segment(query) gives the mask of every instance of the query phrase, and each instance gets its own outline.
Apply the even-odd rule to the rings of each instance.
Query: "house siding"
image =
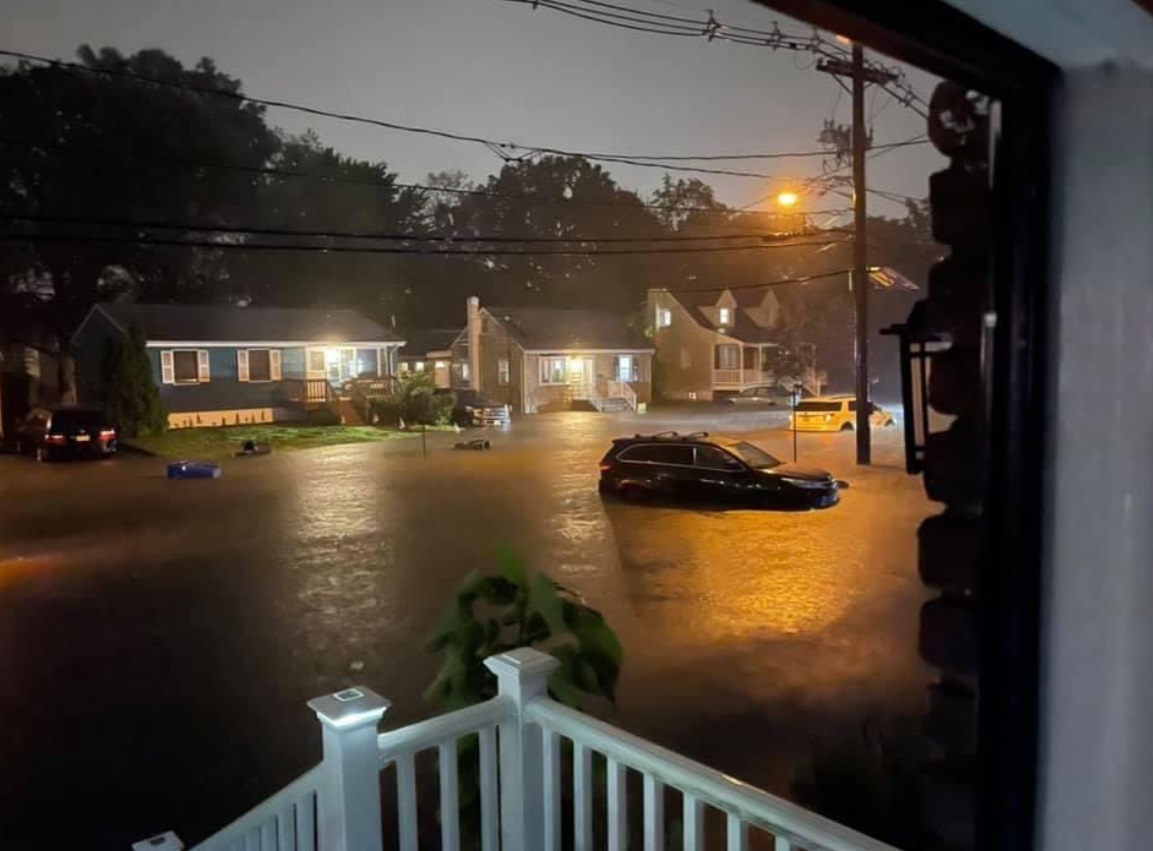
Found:
[[[481,317],[479,383],[474,380],[474,384],[488,398],[497,403],[510,405],[514,411],[525,413],[521,392],[524,363],[523,351],[518,343],[514,341],[501,325],[482,312]],[[510,375],[507,385],[501,385],[499,381],[500,362],[508,358]]]
[[[650,293],[649,316],[654,325],[659,391],[662,397],[670,400],[711,399],[713,395],[712,374],[715,343],[718,335],[713,330],[702,328],[675,298],[667,292],[654,291]],[[671,313],[671,324],[663,329],[655,327],[658,308],[668,309]]]
[[[93,310],[72,340],[71,348],[75,361],[75,377],[79,404],[90,407],[102,407],[105,401],[104,382],[104,366],[109,344],[124,337],[123,332],[101,310]]]
[[[615,364],[617,356],[627,354],[637,358],[639,380],[629,384],[637,396],[638,403],[650,403],[652,399],[652,353],[622,351],[581,355],[573,353],[562,354],[534,353],[526,354],[522,359],[525,371],[525,405],[521,410],[525,413],[537,413],[571,409],[575,402],[587,402],[592,394],[568,384],[542,384],[540,380],[542,358],[561,356],[589,357],[593,362],[593,392],[603,397],[608,395],[607,382],[615,380]]]
[[[209,348],[209,381],[197,384],[163,384],[161,373],[161,351],[185,348],[179,346],[163,347],[149,347],[148,352],[154,380],[159,388],[161,397],[170,414],[210,411],[237,411],[274,408],[282,404],[281,382],[241,382],[238,378],[238,347]]]

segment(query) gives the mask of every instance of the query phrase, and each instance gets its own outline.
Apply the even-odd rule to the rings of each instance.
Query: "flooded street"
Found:
[[[917,659],[917,617],[924,593],[915,573],[915,529],[930,509],[918,480],[904,475],[897,429],[876,433],[873,469],[855,468],[852,434],[801,435],[800,461],[828,469],[851,484],[837,508],[819,512],[704,511],[606,503],[596,494],[597,464],[612,436],[665,429],[738,431],[781,458],[791,458],[791,438],[779,413],[719,414],[712,408],[693,412],[634,415],[558,414],[518,422],[486,452],[452,452],[453,434],[430,435],[427,459],[418,440],[336,447],[235,461],[218,481],[167,481],[157,459],[122,458],[110,463],[45,465],[0,457],[0,754],[0,835],[5,849],[75,847],[125,849],[132,841],[169,828],[193,843],[262,799],[319,759],[319,730],[304,700],[355,683],[367,684],[393,701],[385,726],[415,721],[436,711],[419,696],[439,662],[421,645],[456,582],[473,568],[491,569],[496,544],[510,544],[529,564],[584,594],[620,634],[626,654],[616,723],[774,792],[785,793],[789,776],[817,739],[852,731],[868,714],[916,714],[930,673]]]

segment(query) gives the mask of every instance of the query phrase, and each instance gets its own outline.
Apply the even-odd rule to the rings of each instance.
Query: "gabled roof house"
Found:
[[[344,405],[353,384],[359,380],[386,379],[396,374],[398,348],[404,343],[398,335],[353,310],[117,303],[96,304],[75,332],[72,343],[77,362],[77,388],[81,404],[101,405],[104,392],[103,362],[107,344],[138,325],[144,333],[155,379],[169,413],[169,427],[232,425],[307,418],[309,410],[324,406],[339,412],[344,422],[356,417],[351,405]]]

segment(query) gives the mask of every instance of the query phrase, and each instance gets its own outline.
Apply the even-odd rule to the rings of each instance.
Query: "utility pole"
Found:
[[[883,85],[897,79],[895,74],[879,68],[865,69],[863,45],[853,41],[850,61],[839,59],[825,59],[818,63],[817,70],[839,77],[851,77],[852,112],[851,145],[854,218],[854,238],[851,282],[855,304],[855,334],[856,458],[859,465],[871,464],[870,406],[868,343],[868,298],[870,286],[867,264],[866,229],[867,225],[865,152],[872,142],[865,125],[864,93],[867,82]]]

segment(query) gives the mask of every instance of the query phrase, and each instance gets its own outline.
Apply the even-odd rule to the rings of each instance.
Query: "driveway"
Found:
[[[394,701],[385,723],[396,726],[434,713],[419,697],[438,663],[421,644],[456,581],[474,567],[488,568],[495,544],[510,543],[538,568],[587,595],[621,634],[626,656],[617,723],[773,791],[787,792],[787,778],[818,740],[856,729],[867,714],[916,714],[931,674],[916,657],[918,608],[925,597],[915,572],[915,527],[930,510],[918,480],[903,475],[899,432],[892,428],[876,434],[873,468],[854,467],[852,434],[801,435],[800,461],[828,468],[852,485],[837,508],[813,513],[708,512],[603,503],[596,492],[597,463],[612,435],[667,429],[742,432],[784,459],[792,450],[780,414],[699,409],[639,415],[544,414],[492,435],[492,452],[452,452],[455,435],[429,435],[427,458],[418,441],[343,446],[232,461],[219,481],[168,481],[152,458],[44,466],[10,457],[0,463],[0,831],[6,849],[77,847],[124,849],[134,840],[168,828],[195,842],[282,785],[319,758],[319,734],[305,699],[355,683],[368,684]]]

